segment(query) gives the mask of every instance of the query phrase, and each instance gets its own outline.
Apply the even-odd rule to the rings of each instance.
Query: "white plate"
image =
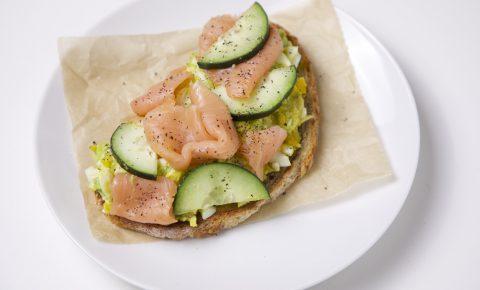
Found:
[[[395,172],[395,181],[381,185],[364,187],[327,202],[300,210],[269,221],[239,227],[212,238],[179,242],[163,241],[148,244],[120,245],[101,243],[91,237],[78,184],[72,151],[69,121],[65,108],[61,78],[57,70],[45,95],[38,120],[37,143],[38,165],[46,200],[67,234],[91,257],[105,268],[126,280],[143,288],[184,289],[206,288],[213,289],[299,289],[320,282],[343,269],[365,253],[381,236],[397,215],[408,193],[415,174],[419,150],[419,131],[418,118],[414,100],[407,81],[396,63],[383,46],[364,28],[345,13],[338,11],[353,63],[363,92]],[[247,5],[236,1],[180,1],[194,8],[174,16],[179,1],[139,1],[118,11],[93,28],[90,34],[117,34],[148,33],[197,26],[201,25],[207,19],[198,15],[213,15],[231,11],[239,11]],[[262,1],[270,12],[287,4],[271,1]]]

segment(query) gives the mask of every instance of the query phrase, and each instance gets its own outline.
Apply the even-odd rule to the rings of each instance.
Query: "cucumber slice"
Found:
[[[269,36],[269,23],[267,14],[259,3],[255,2],[248,10],[244,12],[236,22],[234,26],[222,35],[218,39],[209,49],[200,60],[198,64],[200,68],[208,69],[225,68],[241,62],[253,57],[256,53],[262,49]]]
[[[244,99],[239,99],[228,97],[225,87],[221,86],[214,89],[213,90],[223,101],[227,106],[234,120],[251,120],[264,117],[274,112],[280,106],[282,102],[291,92],[295,84],[297,76],[296,69],[294,66],[272,69],[265,78],[258,84],[251,97]]]
[[[253,174],[247,170],[235,164],[218,162],[202,165],[188,172],[180,184],[175,197],[174,206],[174,211],[175,215],[194,214],[199,210],[203,212],[207,211],[215,206],[236,203],[246,203],[252,201],[256,201],[270,198],[267,190],[262,182]]]
[[[111,148],[112,154],[122,168],[134,175],[147,179],[155,180],[157,176],[157,156],[151,149],[148,144],[145,135],[143,126],[137,122],[130,122],[128,123],[123,123],[116,129],[111,138]]]

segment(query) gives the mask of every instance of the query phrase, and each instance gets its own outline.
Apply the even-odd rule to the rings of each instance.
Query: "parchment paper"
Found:
[[[120,228],[112,224],[97,205],[95,196],[88,188],[84,170],[93,163],[88,147],[94,141],[108,141],[113,131],[122,120],[133,116],[128,102],[146,91],[150,86],[160,81],[173,69],[185,63],[191,51],[195,50],[200,29],[189,30],[151,35],[62,38],[58,42],[67,107],[71,117],[73,141],[80,183],[84,198],[87,216],[93,236],[101,241],[130,243],[151,240],[150,237]],[[314,166],[309,174],[289,189],[287,194],[263,209],[255,216],[255,220],[267,219],[306,205],[316,203],[346,191],[354,185],[393,174],[358,86],[335,12],[329,0],[308,0],[286,11],[271,16],[272,21],[281,25],[298,37],[313,64],[318,80],[321,116],[319,146]]]

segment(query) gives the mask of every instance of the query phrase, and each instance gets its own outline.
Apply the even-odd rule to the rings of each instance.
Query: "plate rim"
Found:
[[[350,262],[343,265],[328,275],[314,283],[306,284],[299,289],[304,289],[312,287],[325,281],[340,273],[360,259],[363,256],[381,239],[397,218],[404,205],[406,200],[410,194],[413,183],[415,179],[418,168],[421,142],[421,129],[420,127],[418,110],[414,95],[409,82],[399,64],[389,51],[368,29],[352,16],[343,10],[335,6],[334,6],[338,19],[342,17],[351,23],[374,44],[376,48],[380,50],[387,58],[388,61],[392,64],[396,74],[400,77],[401,82],[403,82],[408,92],[408,97],[413,107],[415,115],[415,122],[416,128],[415,132],[416,138],[415,150],[416,154],[415,159],[414,169],[409,177],[410,179],[408,183],[408,191],[404,196],[402,201],[399,205],[396,212],[382,230],[372,239],[370,244],[366,246],[364,250],[359,252]]]
[[[353,17],[342,9],[334,6],[339,22],[342,17],[356,27],[382,54],[392,66],[408,93],[408,99],[413,106],[415,118],[414,122],[416,126],[415,130],[416,140],[418,140],[415,145],[415,164],[408,181],[408,191],[404,196],[395,213],[382,230],[377,232],[377,234],[365,248],[350,259],[350,261],[338,267],[328,274],[321,277],[317,280],[301,284],[297,289],[304,289],[318,284],[325,281],[344,270],[355,262],[372,248],[382,237],[396,219],[410,193],[417,172],[420,152],[421,140],[420,128],[418,111],[414,96],[410,85],[399,64],[386,48],[372,33]],[[40,191],[43,199],[47,207],[62,230],[73,242],[77,246],[90,258],[104,269],[132,285],[146,289],[150,289],[151,286],[121,274],[116,270],[108,266],[93,254],[77,240],[75,239],[70,231],[62,221],[57,213],[54,209],[51,197],[47,192],[44,180],[41,177],[40,156],[38,146],[35,146],[34,159],[34,165],[37,179],[40,186]],[[36,114],[37,125],[35,127],[35,134],[38,135],[38,126],[42,111],[40,106]],[[59,66],[57,66],[53,72],[48,84],[51,84],[54,79]],[[47,86],[42,95],[43,97],[47,93],[49,88]]]

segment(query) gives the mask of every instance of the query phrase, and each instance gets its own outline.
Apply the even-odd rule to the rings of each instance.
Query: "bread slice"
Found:
[[[181,222],[166,226],[155,224],[146,224],[133,221],[117,216],[109,216],[112,222],[118,226],[146,234],[154,237],[178,240],[189,238],[198,238],[216,234],[223,230],[234,227],[243,222],[259,210],[264,205],[275,200],[295,181],[305,175],[311,167],[316,150],[319,126],[319,113],[318,94],[315,77],[311,64],[296,37],[287,32],[287,36],[294,45],[299,46],[299,50],[302,56],[298,71],[299,75],[304,77],[307,83],[307,94],[305,98],[305,103],[308,113],[314,117],[307,121],[301,126],[300,130],[302,137],[302,148],[297,151],[291,161],[291,166],[279,172],[269,175],[266,183],[271,199],[254,202],[239,208],[234,209],[217,213],[205,220],[200,220],[197,227],[191,227],[185,222]],[[278,28],[282,28],[275,24],[271,24]]]

